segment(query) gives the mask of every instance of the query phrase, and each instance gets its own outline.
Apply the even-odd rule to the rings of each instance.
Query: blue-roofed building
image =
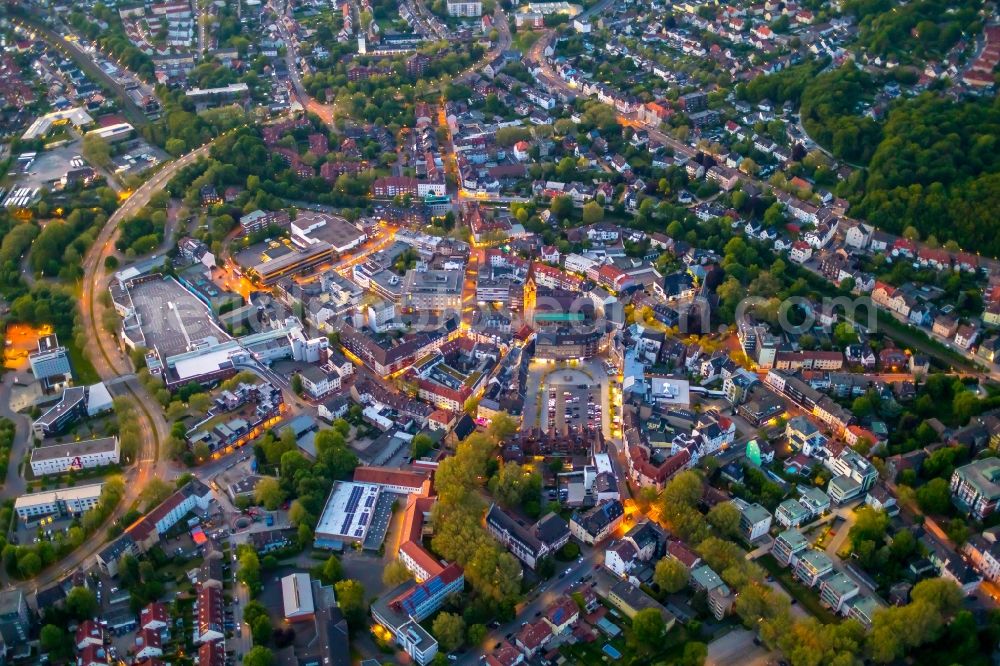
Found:
[[[409,581],[399,586],[374,602],[371,607],[371,613],[374,619],[392,634],[397,644],[404,649],[417,664],[424,666],[432,661],[438,651],[437,641],[418,624],[438,610],[446,598],[464,589],[464,573],[458,565],[453,563],[444,568],[439,574],[420,583]]]
[[[38,342],[38,350],[29,354],[28,358],[32,373],[36,379],[42,383],[44,390],[48,391],[57,390],[66,386],[72,381],[72,372],[66,348],[59,345],[56,335],[52,334],[41,337]]]
[[[546,609],[543,617],[546,623],[552,628],[552,632],[555,637],[565,632],[570,630],[579,617],[579,608],[574,600],[567,596],[563,596]]]

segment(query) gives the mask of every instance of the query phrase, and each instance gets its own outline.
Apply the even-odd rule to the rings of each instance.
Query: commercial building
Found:
[[[402,285],[402,306],[416,310],[423,310],[439,312],[446,311],[458,312],[461,308],[462,298],[462,283],[465,271],[457,270],[421,270],[411,269],[405,273]]]
[[[336,253],[342,254],[356,247],[366,240],[367,234],[359,228],[344,218],[317,211],[304,210],[299,212],[295,220],[290,224],[291,238],[292,243],[300,248],[307,248],[315,245],[326,244]]]
[[[318,242],[302,249],[290,249],[285,246],[280,246],[285,249],[277,253],[272,248],[270,254],[266,249],[261,261],[246,268],[251,277],[257,279],[263,286],[270,286],[287,276],[305,273],[324,263],[331,262],[334,256],[333,249],[328,243]]]
[[[47,491],[27,494],[19,496],[15,501],[14,508],[18,516],[26,522],[33,519],[49,515],[68,516],[77,516],[96,507],[99,502],[103,483],[98,483],[51,491]]]
[[[378,485],[354,482],[335,482],[314,532],[314,547],[340,550],[346,543],[363,543],[375,512],[375,508],[381,490]]]
[[[51,112],[38,118],[32,123],[22,136],[23,140],[28,141],[45,136],[54,125],[72,124],[78,129],[85,128],[94,122],[93,118],[81,107]]]
[[[33,434],[40,439],[58,434],[75,421],[87,415],[87,392],[85,387],[70,387],[65,389],[59,401],[47,410],[32,423]]]
[[[33,449],[30,458],[32,473],[36,476],[40,476],[118,464],[120,460],[120,445],[117,437],[102,438],[64,444],[58,444],[40,447]]]
[[[102,139],[108,143],[114,143],[129,139],[134,135],[134,127],[128,123],[118,123],[88,131],[85,136],[96,136]]]
[[[399,542],[398,558],[414,576],[417,582],[422,582],[439,575],[445,566],[423,547],[423,539],[425,535],[425,525],[429,520],[431,511],[436,500],[433,498],[408,495],[404,513]]]
[[[535,357],[539,359],[554,360],[583,360],[591,358],[607,350],[610,340],[611,327],[603,321],[591,324],[580,324],[572,326],[546,326],[538,330],[535,341]]]
[[[249,89],[246,83],[241,82],[219,87],[202,89],[196,86],[185,91],[185,96],[195,104],[197,109],[201,109],[233,102],[249,96]]]
[[[961,511],[970,515],[975,519],[982,520],[994,512],[1000,499],[1000,461],[994,458],[984,458],[955,469],[952,475],[950,485],[953,502]]]
[[[380,486],[385,491],[400,494],[426,496],[430,494],[431,484],[431,475],[427,470],[412,471],[393,468],[374,466],[363,466],[355,469],[353,482]]]

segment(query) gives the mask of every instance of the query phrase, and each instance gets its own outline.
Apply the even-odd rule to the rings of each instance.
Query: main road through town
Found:
[[[109,218],[85,257],[81,309],[82,320],[89,342],[87,352],[99,376],[105,381],[115,380],[117,395],[129,398],[134,405],[134,413],[141,430],[141,446],[135,464],[125,473],[126,485],[125,495],[106,523],[82,545],[61,561],[55,563],[34,578],[17,584],[25,591],[38,591],[57,581],[83,565],[102,548],[108,539],[111,526],[131,508],[150,479],[156,477],[172,479],[179,471],[161,456],[160,446],[168,437],[169,427],[159,406],[149,406],[149,396],[134,375],[129,357],[121,353],[112,335],[101,327],[102,315],[105,307],[100,296],[109,283],[103,267],[105,259],[114,253],[113,238],[121,221],[127,219],[148,203],[151,197],[162,189],[179,170],[206,155],[211,147],[209,143],[168,164],[133,193]]]

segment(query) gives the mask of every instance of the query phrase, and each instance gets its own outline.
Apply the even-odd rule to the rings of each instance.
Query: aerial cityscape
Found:
[[[992,665],[1000,661],[1000,13],[994,0],[676,0],[0,0],[0,317],[4,339],[0,394],[0,664],[107,666],[649,665],[712,666]]]

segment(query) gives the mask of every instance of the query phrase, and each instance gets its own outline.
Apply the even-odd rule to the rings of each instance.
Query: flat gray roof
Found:
[[[108,452],[116,450],[118,446],[117,438],[113,437],[94,439],[62,444],[57,444],[38,447],[31,451],[31,462]]]

